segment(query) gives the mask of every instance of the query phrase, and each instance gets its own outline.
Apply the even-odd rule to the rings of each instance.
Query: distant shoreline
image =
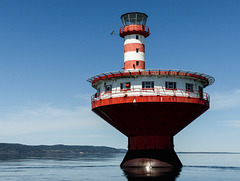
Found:
[[[0,154],[95,154],[114,153],[126,153],[127,150],[123,149],[118,149],[110,147],[102,146],[88,146],[68,145],[61,145],[63,144],[55,145],[36,145],[36,146],[20,144],[10,143],[0,143]]]
[[[9,154],[13,155],[22,154],[42,154],[40,155],[49,154],[94,154],[121,153],[125,153],[128,151],[125,149],[120,149],[104,146],[94,146],[66,145],[61,144],[55,145],[27,145],[15,143],[0,143],[0,154]],[[177,154],[240,154],[240,152],[177,152]]]

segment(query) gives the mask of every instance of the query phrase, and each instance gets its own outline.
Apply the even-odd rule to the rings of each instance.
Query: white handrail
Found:
[[[118,88],[111,91],[107,91],[107,92],[104,91],[100,93],[95,93],[92,97],[92,101],[95,101],[100,99],[104,99],[117,97],[134,96],[174,96],[198,98],[210,101],[210,96],[208,93],[204,92],[201,93],[200,91],[196,90],[191,91],[184,89],[176,89],[156,88],[140,88],[122,89]]]

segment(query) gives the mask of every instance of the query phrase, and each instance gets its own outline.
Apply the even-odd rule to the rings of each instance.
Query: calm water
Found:
[[[125,154],[111,154],[107,156],[101,155],[83,155],[85,154],[70,156],[49,156],[45,157],[37,156],[32,156],[10,157],[4,156],[0,157],[0,181],[50,181],[80,181],[84,180],[89,181],[104,181],[145,180],[158,180],[181,181],[216,181],[240,181],[240,154],[208,154],[200,153],[202,154],[179,153],[178,155],[184,166],[180,172],[164,172],[167,170],[147,170],[151,173],[157,173],[157,177],[152,177],[148,176],[144,177],[140,174],[147,172],[140,170],[131,170],[130,174],[123,171],[119,166]]]

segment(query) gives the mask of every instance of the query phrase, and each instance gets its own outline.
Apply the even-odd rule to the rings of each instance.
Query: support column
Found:
[[[123,168],[128,167],[174,167],[179,168],[183,167],[173,148],[173,136],[136,136],[132,137],[129,137],[129,146],[128,151],[123,160],[121,164],[122,169]]]

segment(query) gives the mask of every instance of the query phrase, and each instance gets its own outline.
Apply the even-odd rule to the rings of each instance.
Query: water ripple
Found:
[[[187,167],[194,168],[199,168],[214,169],[229,170],[240,170],[240,167],[228,166],[201,166],[189,165],[185,165],[182,167],[186,167],[187,169]]]

